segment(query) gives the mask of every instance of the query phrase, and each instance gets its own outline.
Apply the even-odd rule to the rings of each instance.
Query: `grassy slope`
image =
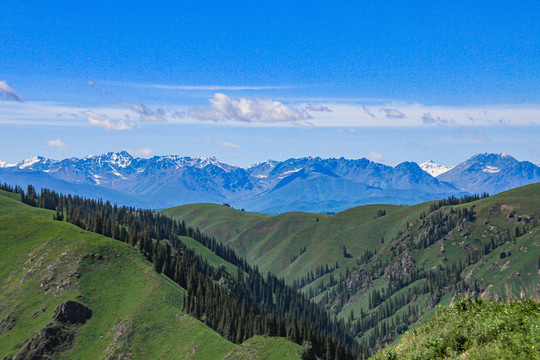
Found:
[[[223,266],[227,272],[231,275],[236,275],[238,271],[236,266],[230,263],[217,255],[208,248],[204,246],[192,238],[183,236],[178,237],[178,239],[183,242],[186,246],[190,248],[199,256],[208,262],[209,265],[216,267]]]
[[[188,225],[192,225],[197,227],[203,232],[215,237],[217,239],[231,239],[246,228],[270,216],[259,214],[245,212],[221,205],[205,203],[200,204],[196,204],[180,206],[167,209],[160,211],[164,214],[171,217],[185,220]]]
[[[264,271],[270,271],[289,280],[300,277],[321,265],[333,266],[336,262],[343,268],[366,250],[381,247],[381,239],[389,240],[395,237],[399,231],[405,231],[408,223],[412,223],[417,220],[421,212],[429,210],[430,202],[414,206],[370,205],[353,208],[331,216],[320,214],[293,212],[271,217],[243,212],[219,205],[205,204],[187,205],[166,210],[164,213],[180,219],[185,219],[187,223],[200,227],[219,240],[230,245],[251,263],[258,266]],[[486,231],[486,226],[495,226],[500,232],[516,224],[506,217],[512,211],[523,214],[531,214],[538,210],[540,202],[540,184],[533,184],[475,202],[477,220],[468,237],[468,243],[474,246],[473,238],[479,239],[475,246],[489,235]],[[417,263],[427,268],[466,259],[467,254],[462,247],[461,234],[453,233],[454,241],[446,241],[443,254],[436,246],[411,255]],[[534,276],[518,266],[520,262],[512,260],[526,258],[526,266],[535,261],[533,251],[527,252],[524,244],[530,243],[532,238],[536,238],[538,229],[534,229],[532,234],[522,236],[513,244],[508,244],[507,249],[501,246],[501,251],[511,251],[516,248],[521,254],[508,261],[503,270]],[[480,277],[486,275],[488,280],[495,282],[499,275],[490,277],[493,269],[482,265],[493,261],[487,261],[478,265],[478,270],[473,275]],[[374,216],[379,209],[385,209],[388,215],[374,219]],[[499,213],[490,214],[489,209],[496,205],[502,209]],[[352,257],[346,259],[343,255],[343,245]],[[491,253],[488,258],[494,260],[501,253]],[[531,279],[522,279],[516,283],[530,283]],[[307,251],[300,256],[301,250],[305,247]],[[339,277],[339,270],[334,275]]]
[[[56,306],[68,299],[76,299],[92,309],[93,317],[80,328],[73,348],[61,354],[58,358],[73,359],[91,359],[130,354],[133,358],[188,359],[221,359],[238,347],[219,336],[216,332],[180,310],[184,290],[166,278],[154,272],[149,264],[135,249],[117,241],[84,231],[72,225],[51,220],[53,212],[29,207],[12,199],[12,195],[0,192],[0,305],[0,321],[10,316],[16,319],[12,330],[0,329],[0,357],[16,354],[21,344],[49,322]],[[247,357],[272,356],[274,347],[266,348],[263,341],[260,345],[250,347]],[[298,345],[293,344],[285,339],[275,339],[277,357],[282,354],[282,348],[298,349]],[[101,254],[104,258],[100,259],[87,254]],[[255,344],[260,340],[256,338],[248,341]],[[297,358],[296,351],[288,358]]]
[[[249,360],[254,359],[265,360],[288,359],[298,358],[298,345],[286,340],[285,342],[283,338],[260,336],[254,336],[254,337],[246,341],[228,354],[225,358],[225,360]]]
[[[302,276],[322,265],[332,266],[337,264],[344,266],[351,262],[365,250],[374,248],[380,244],[383,237],[392,237],[405,228],[407,221],[414,221],[422,211],[429,209],[429,204],[422,204],[414,206],[372,205],[358,207],[333,215],[292,212],[270,217],[231,209],[220,205],[204,204],[182,206],[164,210],[164,214],[185,220],[187,224],[195,225],[220,241],[228,244],[252,264],[259,266],[262,271],[269,271],[283,277],[289,281]],[[374,219],[378,210],[386,210],[387,215]],[[343,257],[343,245],[351,257]],[[307,251],[300,256],[301,250],[305,247]]]
[[[431,260],[424,256],[423,262],[432,266],[438,265],[445,266],[445,262],[456,261],[460,259],[465,259],[467,253],[462,247],[462,243],[471,245],[479,248],[493,237],[504,234],[508,231],[513,234],[515,227],[531,226],[518,218],[520,215],[529,216],[534,215],[537,219],[540,215],[540,184],[534,184],[512,190],[474,202],[476,220],[467,228],[462,231],[454,231],[446,238],[444,256],[431,256]],[[537,291],[540,278],[538,271],[538,254],[540,254],[540,227],[536,227],[512,241],[505,243],[489,254],[485,255],[481,261],[470,267],[470,275],[489,287],[488,292],[495,293],[503,297],[509,292],[515,294],[523,290],[532,292]],[[510,253],[508,257],[500,259],[501,252]],[[437,259],[436,264],[432,259]],[[514,217],[510,213],[515,213]],[[535,285],[531,289],[531,284]],[[445,256],[448,260],[444,260]]]
[[[373,205],[357,207],[331,216],[293,212],[256,220],[252,218],[248,227],[232,231],[221,229],[223,233],[233,234],[232,238],[220,238],[218,232],[212,235],[232,246],[253,264],[257,265],[264,271],[270,271],[289,280],[300,277],[320,265],[339,263],[340,269],[325,275],[306,286],[304,290],[315,290],[315,302],[334,288],[327,288],[321,293],[316,291],[320,284],[328,284],[331,277],[338,279],[344,276],[346,268],[354,269],[356,258],[366,250],[377,248],[378,252],[373,260],[380,259],[387,266],[395,262],[391,249],[400,243],[399,232],[410,233],[414,239],[418,236],[420,223],[419,218],[422,212],[429,214],[430,202],[412,206]],[[513,232],[516,226],[521,228],[526,221],[518,219],[529,216],[540,217],[540,184],[533,184],[471,203],[452,207],[456,209],[474,207],[476,220],[458,227],[440,241],[425,249],[407,251],[417,266],[429,270],[436,267],[443,268],[461,262],[466,263],[471,247],[481,249],[492,236],[502,238],[508,230]],[[536,227],[512,241],[503,244],[482,258],[479,262],[466,268],[462,276],[476,279],[485,291],[481,294],[488,298],[514,298],[522,292],[533,294],[537,292],[540,279],[537,269],[540,243],[540,227]],[[374,290],[381,290],[387,287],[388,279],[383,276],[362,287],[344,306],[337,301],[326,305],[340,318],[348,318],[352,310],[357,316],[361,309],[368,313],[368,301]],[[447,304],[453,299],[453,293],[429,294],[418,296],[411,305],[418,307],[424,321],[434,316],[433,299],[438,298],[441,304]],[[203,222],[207,225],[213,223],[210,214],[201,213],[189,219],[195,224]],[[420,280],[395,293],[392,297],[396,298],[413,288],[421,289],[426,280]],[[251,214],[241,212],[235,213],[230,212],[222,216],[231,216],[230,222],[236,224],[243,222],[238,219]],[[386,320],[388,325],[408,310],[406,305]],[[373,219],[379,209],[387,210],[385,216]],[[352,257],[346,259],[343,255],[343,245]],[[500,260],[501,252],[512,254]],[[227,221],[221,221],[219,226],[227,228]],[[306,252],[294,260],[305,246]],[[440,209],[446,213],[450,211],[450,207]],[[189,205],[183,209],[189,212]]]
[[[373,360],[384,359],[406,360],[411,359],[483,359],[540,359],[540,303],[531,301],[515,301],[506,303],[466,299],[462,299],[449,306],[438,308],[437,312],[433,318],[425,324],[416,329],[406,332],[395,346],[387,347],[374,356]]]
[[[462,228],[455,229],[443,240],[425,249],[407,252],[415,261],[417,265],[427,270],[437,267],[444,268],[460,261],[466,262],[469,252],[465,246],[481,247],[493,237],[505,235],[507,229],[514,230],[515,226],[523,226],[524,220],[519,221],[520,215],[528,216],[533,214],[538,220],[540,213],[540,184],[534,184],[471,203],[460,205],[453,208],[474,206],[476,218],[474,222],[465,224]],[[522,294],[534,297],[538,296],[540,277],[538,270],[538,254],[540,254],[540,227],[535,227],[527,233],[501,245],[492,252],[486,255],[477,263],[465,268],[462,276],[476,279],[485,290],[480,295],[487,298],[517,299]],[[371,286],[362,290],[338,312],[338,317],[347,318],[352,309],[358,315],[360,308],[368,312],[368,300],[374,290],[380,290],[387,285],[387,279],[382,277],[375,280]],[[423,322],[434,315],[435,309],[427,305],[432,293],[418,297],[415,302],[421,310]],[[395,241],[384,244],[373,260],[386,257]],[[440,299],[441,304],[449,304],[453,297],[453,293],[445,293]],[[422,286],[423,281],[418,281],[397,292],[393,297],[397,296],[409,287]],[[419,223],[414,223],[409,230],[414,234]],[[500,260],[501,252],[512,254]],[[388,324],[396,317],[391,315],[388,319]],[[449,207],[441,210],[450,211]],[[321,299],[322,294],[314,299]],[[515,211],[514,217],[509,215]]]

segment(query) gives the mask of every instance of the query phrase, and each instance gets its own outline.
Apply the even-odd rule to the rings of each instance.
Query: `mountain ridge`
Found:
[[[458,196],[480,192],[497,193],[515,187],[540,181],[540,167],[528,162],[521,162],[506,154],[479,154],[440,174],[442,167],[431,162],[420,164],[406,161],[394,166],[377,163],[364,158],[358,159],[308,157],[292,158],[282,161],[268,160],[244,168],[220,162],[216,157],[184,157],[177,155],[155,156],[151,158],[135,158],[125,151],[75,158],[54,160],[36,156],[14,164],[0,163],[0,181],[24,187],[30,183],[38,188],[50,187],[66,192],[97,198],[101,197],[117,203],[140,207],[161,208],[184,204],[204,202],[217,203],[228,203],[238,208],[267,213],[279,213],[296,210],[319,212],[336,212],[360,205],[379,203],[398,204],[413,204],[449,196]]]

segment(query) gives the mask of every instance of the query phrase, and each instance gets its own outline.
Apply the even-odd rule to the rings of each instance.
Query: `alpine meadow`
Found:
[[[296,1],[108,2],[99,0],[92,2],[0,2],[0,358],[6,360],[121,360],[188,359],[211,360],[398,360],[467,359],[540,360],[540,1],[440,2]]]

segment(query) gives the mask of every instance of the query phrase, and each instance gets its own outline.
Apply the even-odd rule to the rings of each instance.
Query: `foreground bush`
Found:
[[[397,344],[384,349],[375,355],[372,359],[528,359],[540,359],[540,303],[530,300],[505,302],[485,301],[479,298],[464,298],[448,306],[439,308],[434,317],[425,324],[416,329],[406,332]]]

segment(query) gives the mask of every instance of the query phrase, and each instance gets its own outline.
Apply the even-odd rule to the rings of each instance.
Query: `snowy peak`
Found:
[[[250,166],[245,170],[252,176],[259,179],[266,179],[278,163],[277,161],[272,160],[268,160],[266,161],[257,163]]]
[[[478,193],[487,192],[491,194],[495,194],[503,191],[533,183],[540,182],[540,167],[537,166],[527,161],[519,161],[511,156],[504,153],[498,154],[490,154],[486,153],[476,155],[443,174],[438,179],[452,184],[457,188],[472,193]]]
[[[210,157],[208,158],[200,157],[198,158],[193,158],[191,162],[189,162],[189,165],[192,166],[202,169],[210,165],[218,167],[228,172],[228,171],[232,171],[236,169],[237,167],[222,163],[218,161],[216,157]]]
[[[22,161],[15,165],[17,168],[22,169],[40,169],[44,167],[48,167],[56,162],[55,160],[44,158],[40,156],[34,156],[34,157],[26,159]]]
[[[34,156],[34,157],[27,159],[23,160],[20,164],[19,162],[18,166],[21,170],[22,169],[30,167],[35,164],[40,162],[43,158],[42,158],[38,156]]]
[[[0,160],[0,168],[4,168],[13,167],[17,165],[18,164],[11,164],[4,161]]]
[[[428,160],[428,161],[421,164],[419,164],[420,168],[429,174],[434,177],[436,177],[452,169],[452,167],[448,167],[443,165],[437,164],[430,160]]]
[[[76,193],[73,186],[79,186],[79,193],[116,201],[131,199],[127,204],[137,206],[149,206],[159,208],[197,202],[227,203],[254,211],[275,212],[296,210],[313,211],[328,211],[343,210],[356,204],[379,203],[412,204],[454,195],[486,192],[493,194],[516,187],[540,181],[540,167],[526,161],[521,162],[506,154],[479,154],[452,168],[429,161],[421,164],[405,162],[395,166],[384,165],[366,159],[324,158],[316,157],[294,158],[283,161],[266,161],[243,168],[219,162],[215,157],[185,157],[174,155],[137,158],[124,151],[58,161],[36,156],[14,165],[0,161],[0,181],[22,186],[32,183],[36,188],[51,187],[60,192]]]
[[[467,164],[479,164],[499,167],[503,167],[515,164],[519,162],[513,157],[505,153],[495,154],[483,153],[485,154],[478,154],[472,157],[464,163]]]
[[[111,153],[107,154],[110,155],[109,158],[110,163],[122,168],[124,168],[128,167],[131,163],[133,159],[130,154],[124,151],[123,151],[119,153]]]

